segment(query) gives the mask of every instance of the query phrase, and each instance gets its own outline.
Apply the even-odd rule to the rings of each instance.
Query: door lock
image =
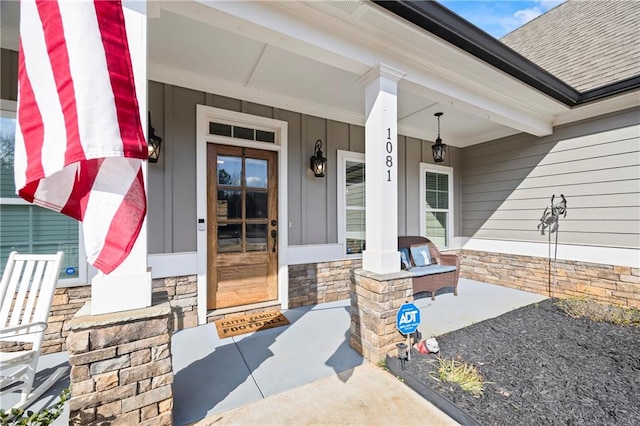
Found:
[[[277,238],[277,231],[274,229],[272,229],[270,234],[273,239],[273,241],[272,252],[276,252]],[[274,222],[273,220],[272,223]]]

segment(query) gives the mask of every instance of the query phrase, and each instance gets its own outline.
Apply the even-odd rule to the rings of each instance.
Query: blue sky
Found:
[[[438,0],[438,2],[491,35],[497,38],[499,38],[554,7],[564,2],[565,0],[512,1],[504,0],[495,0],[491,1],[481,0]]]

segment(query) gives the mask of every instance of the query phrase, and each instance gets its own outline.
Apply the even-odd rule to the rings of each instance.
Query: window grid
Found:
[[[451,228],[452,224],[451,217],[451,199],[452,201],[451,185],[452,169],[447,167],[442,167],[422,164],[421,167],[422,214],[421,232],[438,246],[444,248],[450,245]]]

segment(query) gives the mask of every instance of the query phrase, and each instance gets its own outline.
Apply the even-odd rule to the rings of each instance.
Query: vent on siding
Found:
[[[347,1],[329,1],[328,4],[337,9],[341,11],[350,15],[353,15],[361,5],[361,2]]]

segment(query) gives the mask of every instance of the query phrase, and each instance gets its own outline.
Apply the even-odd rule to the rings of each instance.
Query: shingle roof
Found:
[[[578,90],[583,91],[595,88],[640,74],[640,0],[569,0],[503,37],[501,41],[525,57]]]

